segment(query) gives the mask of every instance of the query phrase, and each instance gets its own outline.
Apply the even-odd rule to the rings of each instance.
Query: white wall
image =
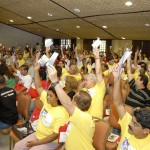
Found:
[[[42,37],[40,36],[35,35],[31,33],[27,32],[24,31],[16,28],[14,28],[10,26],[0,23],[0,43],[4,43],[2,44],[7,48],[11,48],[12,46],[24,48],[25,44],[28,43],[30,47],[34,47],[35,46],[37,42],[41,45],[42,45]]]

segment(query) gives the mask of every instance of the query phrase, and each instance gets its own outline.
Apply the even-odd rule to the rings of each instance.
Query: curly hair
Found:
[[[141,124],[142,128],[146,128],[150,129],[150,108],[143,108],[139,109],[136,109],[133,114],[136,118],[137,122]]]

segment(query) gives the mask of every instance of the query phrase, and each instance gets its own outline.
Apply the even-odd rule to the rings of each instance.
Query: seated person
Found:
[[[149,78],[145,75],[139,75],[137,79],[135,81],[131,72],[131,68],[130,64],[131,60],[131,58],[130,56],[127,60],[127,69],[128,79],[130,87],[130,91],[128,96],[126,100],[125,99],[125,104],[126,104],[132,107],[139,107],[144,108],[142,107],[150,106],[150,90],[147,89],[148,79]]]
[[[22,85],[21,89],[16,89],[16,86],[15,88],[17,92],[18,95],[19,92],[28,91],[32,83],[32,78],[28,73],[28,66],[27,65],[23,65],[20,67],[20,71],[13,67],[13,71],[14,70],[16,74],[15,74],[19,79],[19,84],[23,84]]]
[[[34,68],[35,78],[35,86],[37,91],[40,96],[40,99],[43,103],[43,107],[40,114],[37,127],[35,133],[33,133],[15,144],[14,150],[24,149],[28,150],[28,149],[32,150],[33,149],[39,149],[43,150],[45,149],[49,150],[53,150],[57,148],[59,145],[57,141],[58,135],[59,127],[67,123],[69,115],[61,104],[54,89],[55,88],[49,88],[48,91],[45,91],[42,86],[39,74],[39,71],[40,67],[38,62]]]
[[[16,93],[12,88],[6,87],[6,81],[4,76],[0,75],[0,130],[2,130],[8,128],[17,123],[18,119],[18,114],[16,106]]]
[[[69,96],[64,91],[59,83],[57,76],[57,72],[54,66],[50,66],[48,69],[48,74],[53,86],[55,89],[59,98],[59,99],[70,115],[70,122],[67,129],[67,136],[65,144],[65,149],[68,150],[94,150],[94,148],[92,144],[94,132],[95,132],[95,125],[92,117],[87,111],[89,108],[91,104],[91,97],[88,93],[84,91],[80,91],[74,96],[72,102]]]
[[[119,123],[121,127],[121,140],[119,143],[118,150],[149,150],[150,146],[150,109],[148,108],[136,108],[133,113],[133,116],[129,114],[126,110],[124,105],[122,95],[121,95],[120,77],[118,80],[114,82],[113,93],[113,101],[115,105],[119,115],[120,121],[119,119]],[[119,67],[116,67],[113,72],[114,78],[117,78],[118,70]]]

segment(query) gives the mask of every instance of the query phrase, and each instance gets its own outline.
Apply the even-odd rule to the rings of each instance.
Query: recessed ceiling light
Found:
[[[145,26],[150,26],[150,24],[145,24]]]
[[[15,22],[12,20],[10,20],[10,22]]]
[[[48,13],[48,16],[53,16],[53,14],[52,13]]]
[[[80,26],[76,26],[76,28],[80,28]]]
[[[123,39],[125,39],[125,37],[120,37]]]
[[[129,1],[124,4],[127,6],[132,6],[132,2],[130,1]]]
[[[78,36],[77,39],[80,39]]]
[[[107,28],[107,26],[102,26],[103,28]]]
[[[28,16],[27,19],[32,19],[32,17],[30,16]]]
[[[59,31],[59,29],[56,29],[56,31]]]
[[[74,11],[79,13],[80,11],[80,9],[76,8],[75,7]]]

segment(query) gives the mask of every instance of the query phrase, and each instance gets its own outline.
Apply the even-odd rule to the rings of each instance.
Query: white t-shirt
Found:
[[[19,83],[22,83],[24,86],[25,87],[27,88],[27,92],[30,87],[32,83],[32,78],[29,74],[25,76],[21,75],[20,71],[18,69],[16,75],[17,76],[19,77]]]

